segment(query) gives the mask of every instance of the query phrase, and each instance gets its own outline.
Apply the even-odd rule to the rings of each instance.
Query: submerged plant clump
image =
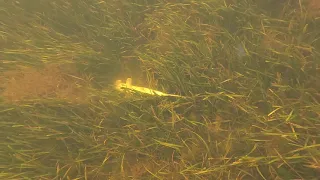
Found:
[[[319,4],[317,0],[291,1],[240,0],[174,1],[86,0],[76,1],[68,0],[40,1],[31,2],[18,1],[12,2],[0,1],[0,61],[1,102],[0,119],[0,144],[1,179],[307,179],[314,180],[320,177],[320,134],[318,130],[320,122],[320,63]],[[125,83],[117,80],[127,78]],[[131,79],[135,80],[132,86]]]

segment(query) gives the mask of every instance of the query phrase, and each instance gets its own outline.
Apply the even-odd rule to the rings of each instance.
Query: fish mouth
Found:
[[[114,85],[115,89],[120,90],[118,91],[123,91],[122,86],[123,88],[123,84],[121,80],[116,80],[115,84]]]

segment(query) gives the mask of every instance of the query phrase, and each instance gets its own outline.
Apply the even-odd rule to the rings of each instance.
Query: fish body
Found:
[[[122,91],[126,89],[132,91],[139,92],[145,94],[147,94],[155,96],[169,96],[178,97],[182,97],[182,96],[171,94],[169,94],[159,91],[144,87],[137,86],[133,86],[132,84],[132,80],[131,78],[127,78],[126,83],[124,83],[120,80],[117,80],[115,84],[115,88],[120,91]]]

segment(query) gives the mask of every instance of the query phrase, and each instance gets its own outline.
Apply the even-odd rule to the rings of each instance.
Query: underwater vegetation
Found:
[[[60,0],[46,1],[40,0],[28,1],[19,0],[15,1],[0,1],[0,175],[0,179],[140,179],[274,179],[300,179],[317,180],[320,174],[320,1],[316,0],[115,0]]]

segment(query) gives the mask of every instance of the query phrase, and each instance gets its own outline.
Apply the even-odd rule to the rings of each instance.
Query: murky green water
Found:
[[[319,37],[320,3],[316,0],[287,0],[275,1],[231,0],[221,1],[213,0],[193,1],[97,0],[13,1],[0,0],[0,98],[0,179],[316,179],[319,175],[319,134],[318,129],[320,116]],[[165,97],[116,90],[115,83],[118,79],[124,81],[132,77],[132,85],[156,90],[185,97]]]

